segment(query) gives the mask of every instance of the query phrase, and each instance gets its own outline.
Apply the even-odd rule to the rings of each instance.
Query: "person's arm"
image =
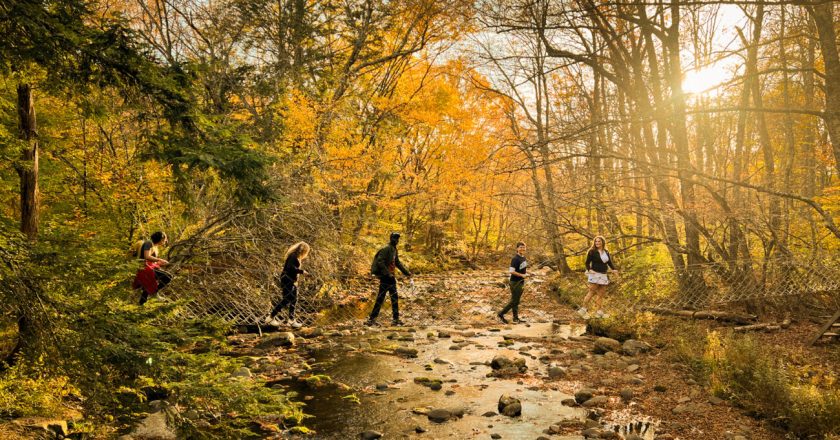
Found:
[[[512,275],[524,279],[526,276],[526,274],[521,273],[517,271],[518,269],[517,259],[515,256],[510,263],[509,272]]]
[[[395,249],[395,266],[406,276],[411,277],[411,273],[403,266],[399,258],[398,253]]]
[[[151,249],[152,251],[152,245],[147,248],[144,244],[143,249],[143,258],[145,261],[152,262],[156,262],[162,264],[168,264],[168,261],[157,257],[153,255],[152,254]]]
[[[612,256],[607,251],[608,259],[607,263],[610,269],[611,268],[613,271],[617,272],[617,270],[613,262]]]
[[[592,269],[592,265],[594,261],[594,256],[592,251],[591,250],[587,252],[587,256],[585,262],[585,268],[587,272],[588,272],[594,269]]]

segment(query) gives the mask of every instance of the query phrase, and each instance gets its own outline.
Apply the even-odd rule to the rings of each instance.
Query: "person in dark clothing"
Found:
[[[527,249],[525,243],[519,242],[516,246],[517,253],[512,259],[508,271],[510,275],[511,300],[502,310],[497,313],[497,317],[504,323],[509,323],[504,315],[509,311],[512,311],[513,319],[514,323],[525,322],[519,318],[519,305],[525,284],[525,280],[529,275],[527,272],[527,261],[525,254]]]
[[[364,324],[369,326],[376,325],[375,321],[379,314],[381,307],[384,302],[386,293],[389,293],[392,307],[392,325],[405,325],[399,318],[398,296],[397,291],[397,284],[395,276],[395,270],[398,269],[406,276],[410,278],[412,275],[402,264],[399,259],[397,247],[400,237],[399,233],[394,232],[390,236],[389,244],[379,250],[374,257],[371,269],[371,273],[378,278],[380,282],[378,292],[373,309],[368,319]]]
[[[150,296],[167,286],[172,279],[173,276],[159,267],[169,264],[167,260],[159,257],[159,247],[168,244],[168,237],[162,231],[157,231],[151,235],[150,240],[145,240],[140,247],[137,257],[143,263],[137,274],[133,285],[136,289],[138,286],[142,291],[139,303],[141,305],[145,304],[148,300]]]
[[[283,322],[275,318],[283,308],[288,306],[289,311],[288,318],[288,324],[294,328],[299,328],[302,326],[295,318],[295,311],[297,300],[297,288],[295,284],[300,274],[308,275],[308,272],[300,268],[301,262],[308,257],[310,250],[310,246],[303,241],[291,246],[287,251],[283,269],[278,279],[278,284],[280,285],[282,293],[282,300],[274,306],[269,316],[266,320],[267,325],[280,326]]]
[[[607,316],[601,309],[604,297],[606,293],[606,287],[609,283],[608,272],[618,273],[611,257],[606,248],[604,236],[596,236],[593,241],[593,246],[589,249],[585,263],[589,289],[581,307],[576,312],[585,318],[589,318],[586,307],[590,300],[595,296],[597,311],[595,317],[602,318]]]

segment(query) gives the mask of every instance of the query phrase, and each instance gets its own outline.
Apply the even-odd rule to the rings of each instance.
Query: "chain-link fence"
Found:
[[[783,300],[788,304],[830,312],[840,307],[840,268],[813,262],[798,262],[790,258],[758,262],[732,262],[704,264],[681,270],[660,266],[630,267],[613,277],[608,290],[608,303],[611,308],[636,309],[660,308],[702,310],[716,309],[731,310],[771,304]],[[164,295],[168,298],[181,300],[183,313],[188,316],[214,316],[235,325],[261,325],[282,294],[274,280],[277,274],[270,264],[258,261],[233,267],[213,265],[180,267],[178,278]],[[465,324],[495,319],[495,313],[511,298],[506,275],[503,271],[470,271],[458,273],[419,275],[412,280],[400,278],[399,291],[401,318],[414,324]],[[332,272],[328,276],[302,276],[298,286],[297,320],[306,325],[345,322],[364,319],[372,308],[378,285],[377,279]],[[557,277],[582,292],[586,289],[586,275],[580,272],[563,275],[542,271],[528,282],[529,288],[522,305],[528,316],[549,319],[558,314],[561,305],[554,301],[550,289],[538,288]],[[381,323],[391,320],[391,300],[387,297],[380,316]],[[308,266],[314,272],[320,263],[317,258]]]

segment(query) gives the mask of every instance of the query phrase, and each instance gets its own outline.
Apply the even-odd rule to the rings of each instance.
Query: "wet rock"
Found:
[[[582,434],[585,438],[599,438],[602,432],[600,429],[596,428],[590,428],[583,431]]]
[[[503,376],[519,374],[527,372],[527,367],[525,359],[519,357],[512,359],[502,355],[494,357],[490,365],[493,370],[493,376]]]
[[[449,365],[453,364],[449,361],[444,359],[439,358],[435,358],[433,362],[437,364],[442,364]]]
[[[519,399],[505,394],[500,397],[498,404],[498,410],[500,413],[509,417],[515,417],[521,415],[522,408],[521,403]]]
[[[413,430],[417,433],[424,433],[428,431],[423,427],[421,426],[418,426]]]
[[[429,420],[435,423],[443,423],[449,420],[452,416],[451,412],[447,410],[443,409],[435,409],[428,412],[427,416]]]
[[[397,347],[394,352],[398,355],[408,358],[416,358],[418,355],[418,350],[414,348],[404,347]]]
[[[497,433],[494,433],[490,435],[491,439],[501,439],[502,437],[501,435]]]
[[[380,391],[384,391],[388,389],[389,388],[387,383],[381,383],[376,385],[376,389]]]
[[[260,342],[255,347],[259,349],[272,349],[280,347],[287,348],[295,345],[295,337],[293,333],[289,332],[281,332],[265,336],[264,336]]]
[[[595,390],[588,388],[584,388],[577,391],[574,396],[576,403],[582,404],[593,397]]]
[[[489,411],[482,414],[483,417],[493,417],[498,415],[498,413],[491,411]]]
[[[572,398],[562,399],[561,404],[564,406],[574,407],[578,405],[575,399]]]
[[[374,440],[382,438],[383,434],[376,431],[365,431],[360,434],[360,438],[363,440]]]
[[[603,337],[600,337],[595,340],[593,351],[600,354],[611,352],[618,352],[621,348],[621,343],[615,339]]]
[[[609,398],[605,396],[596,396],[589,399],[582,403],[582,406],[587,407],[594,407],[606,405],[609,401]]]
[[[434,391],[438,391],[442,389],[442,384],[439,382],[432,382],[429,386],[430,389]]]
[[[566,370],[562,367],[558,366],[553,366],[548,368],[548,375],[550,379],[560,379],[564,378],[568,375],[567,374]]]
[[[438,338],[449,338],[451,337],[450,333],[443,331],[439,331],[438,334]]]
[[[428,387],[434,390],[440,390],[442,386],[442,380],[438,379],[432,379],[425,377],[417,377],[413,379],[415,383]]]

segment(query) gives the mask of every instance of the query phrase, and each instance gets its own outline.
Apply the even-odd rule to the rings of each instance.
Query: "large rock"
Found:
[[[418,350],[414,348],[404,347],[398,347],[394,350],[395,354],[399,355],[403,357],[412,358],[416,358],[418,355]]]
[[[294,346],[295,342],[295,337],[293,333],[289,332],[280,332],[278,333],[269,335],[262,338],[262,339],[256,347],[262,349],[271,349],[280,347],[284,347],[286,348]]]
[[[621,352],[626,355],[631,356],[635,356],[641,353],[645,353],[651,350],[651,346],[648,344],[642,341],[631,339],[625,341],[621,348]]]
[[[548,370],[548,375],[550,379],[561,379],[566,377],[567,373],[565,368],[558,366],[551,366]]]
[[[232,375],[233,377],[250,378],[252,377],[252,373],[250,369],[246,367],[241,367],[235,371]]]
[[[492,376],[502,376],[519,374],[527,372],[527,366],[524,358],[519,357],[512,359],[506,356],[500,355],[494,357],[490,365],[493,370]]]
[[[587,407],[594,407],[606,405],[609,401],[609,398],[605,396],[596,396],[589,399],[582,403],[582,406]]]
[[[133,440],[176,440],[177,436],[174,430],[169,427],[165,411],[151,414],[141,421],[140,425],[138,425],[134,432],[122,438]]]
[[[575,400],[578,404],[582,404],[588,400],[592,398],[595,393],[595,390],[588,388],[584,388],[577,391],[574,396]]]
[[[621,343],[614,339],[603,337],[599,337],[595,341],[593,349],[595,353],[601,354],[611,352],[618,352],[621,348]]]
[[[435,423],[443,423],[447,421],[453,417],[452,413],[445,409],[435,409],[428,412],[427,416],[429,420]]]
[[[521,415],[522,408],[521,403],[519,399],[505,394],[500,397],[498,404],[498,410],[500,413],[510,417],[515,417]]]

